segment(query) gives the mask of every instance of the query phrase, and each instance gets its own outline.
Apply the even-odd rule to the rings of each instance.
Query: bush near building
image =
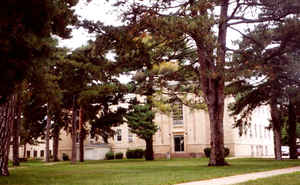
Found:
[[[115,154],[115,159],[123,159],[123,153],[121,152]]]
[[[209,158],[210,156],[211,148],[205,148],[204,151],[205,156]],[[224,150],[225,154],[224,154],[226,158],[230,153],[230,149],[225,147]]]
[[[142,149],[136,149],[132,150],[127,150],[126,155],[127,159],[139,159],[144,157],[145,151]]]
[[[108,152],[108,154],[107,152],[105,156],[106,160],[111,160],[115,159],[114,153],[112,152]]]

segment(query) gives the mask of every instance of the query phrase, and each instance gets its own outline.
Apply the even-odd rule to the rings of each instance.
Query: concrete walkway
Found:
[[[186,183],[178,184],[179,185],[230,185],[248,181],[251,180],[255,180],[260,178],[264,178],[277,175],[285,174],[289,173],[296,172],[300,171],[300,166],[296,167],[295,167],[280,169],[268,171],[251,173],[240,175],[231,176],[213,179]]]

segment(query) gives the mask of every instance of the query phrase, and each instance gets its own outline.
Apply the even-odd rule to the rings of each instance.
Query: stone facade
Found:
[[[207,112],[203,110],[193,110],[183,105],[182,112],[182,120],[174,120],[173,116],[169,116],[161,114],[156,114],[155,121],[159,128],[158,132],[153,136],[154,144],[154,149],[155,157],[160,158],[164,158],[169,156],[174,157],[199,157],[204,155],[203,149],[210,146],[210,131],[209,118]],[[229,147],[231,156],[246,157],[273,157],[274,153],[273,134],[272,130],[268,129],[270,116],[268,107],[264,106],[254,111],[252,117],[251,126],[246,129],[233,128],[234,121],[226,109],[224,116],[224,139],[225,147]],[[134,138],[133,142],[129,142],[129,132],[126,124],[114,129],[121,131],[121,140],[118,141],[117,135],[111,142],[112,144],[112,150],[115,152],[125,152],[129,148],[145,148],[145,142],[135,136],[130,136]],[[225,100],[227,105],[229,100]],[[241,137],[239,132],[243,132]]]
[[[170,115],[161,114],[157,113],[154,122],[158,125],[159,129],[153,138],[154,142],[154,152],[156,158],[181,157],[199,157],[204,156],[203,149],[210,146],[210,129],[208,113],[203,110],[192,110],[186,106],[182,106],[175,116],[171,113]],[[247,129],[233,128],[234,120],[229,114],[229,110],[225,110],[224,117],[224,139],[225,147],[229,147],[231,156],[246,157],[274,157],[273,131],[269,129],[270,112],[268,106],[264,106],[253,111],[251,125]],[[118,127],[115,127],[116,134],[113,138],[109,139],[109,144],[104,144],[100,138],[97,139],[88,137],[84,143],[85,149],[85,160],[97,160],[105,158],[105,154],[109,151],[118,152],[126,153],[127,149],[145,148],[145,144],[144,140],[140,139],[129,131],[126,123]],[[58,157],[62,160],[63,153],[67,154],[70,158],[72,149],[71,134],[64,131],[60,133],[59,152]],[[28,154],[27,156],[37,158],[44,158],[45,145],[42,144],[37,146],[27,146]],[[77,157],[79,160],[79,146],[77,146]],[[226,108],[230,99],[226,99],[225,104]],[[49,148],[52,152],[52,141]],[[21,147],[20,156],[23,156]]]
[[[21,158],[25,158],[40,159],[44,160],[46,156],[45,155],[45,144],[44,140],[40,139],[38,139],[38,144],[34,145],[27,144],[25,154],[24,151],[24,146],[22,145],[20,146],[19,151],[19,157]],[[52,156],[53,152],[52,145],[53,147],[52,140],[49,141],[49,146],[50,156]],[[13,159],[13,155],[12,146],[11,149],[9,153],[9,159],[11,160]]]

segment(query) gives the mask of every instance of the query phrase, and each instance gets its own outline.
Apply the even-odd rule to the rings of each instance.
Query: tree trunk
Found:
[[[75,95],[73,98],[72,116],[72,156],[71,163],[74,164],[76,163],[77,153],[76,144],[77,130],[76,119],[77,119],[76,117],[77,111],[75,107]]]
[[[59,135],[60,129],[58,125],[54,125],[53,134],[53,161],[59,161],[58,156],[59,139]]]
[[[145,158],[147,160],[152,160],[154,159],[153,144],[153,139],[152,137],[148,139],[145,139],[146,143]]]
[[[227,24],[228,0],[223,0],[221,5],[220,22],[219,24],[218,41],[219,46],[217,50],[217,60],[206,58],[207,52],[204,44],[201,38],[198,38],[198,36],[193,36],[196,42],[197,48],[198,60],[200,64],[200,68],[201,90],[203,91],[208,108],[210,123],[211,154],[208,166],[222,166],[227,165],[224,154],[224,132],[223,128],[224,106],[224,71],[226,48]]]
[[[16,100],[16,106],[15,119],[13,123],[12,133],[13,141],[13,166],[20,166],[19,157],[19,148],[20,146],[19,141],[20,133],[21,115],[21,99],[20,94],[18,94]]]
[[[296,130],[296,114],[295,107],[290,98],[288,108],[288,135],[288,139],[289,147],[290,159],[296,159],[298,158],[297,153],[297,148],[296,141],[297,137]]]
[[[84,162],[84,146],[85,132],[83,118],[83,109],[84,108],[80,107],[79,118],[80,134],[80,162]]]
[[[84,162],[84,144],[85,136],[85,132],[84,128],[81,128],[80,131],[80,162]]]
[[[51,124],[51,118],[49,105],[48,103],[47,118],[47,123],[46,127],[45,142],[46,142],[45,145],[45,161],[48,162],[50,161],[49,143],[50,128]]]
[[[0,105],[0,176],[9,176],[8,165],[8,159],[10,147],[11,135],[14,118],[15,114],[14,115],[15,101],[15,96],[11,96],[6,102]]]
[[[282,160],[281,143],[281,131],[282,127],[281,120],[280,111],[277,104],[276,97],[273,96],[271,99],[270,105],[271,109],[271,114],[272,124],[274,135],[274,145],[275,159],[278,160]]]

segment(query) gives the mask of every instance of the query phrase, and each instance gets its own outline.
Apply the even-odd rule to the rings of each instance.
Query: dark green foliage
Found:
[[[41,1],[32,0],[24,1],[10,0],[2,2],[0,10],[0,43],[1,47],[0,52],[0,60],[2,61],[0,64],[0,83],[2,88],[0,90],[0,101],[5,101],[6,96],[13,92],[16,84],[20,83],[26,76],[29,68],[37,63],[43,61],[36,61],[41,58],[48,57],[50,49],[49,44],[53,43],[52,35],[57,35],[63,38],[69,38],[71,30],[68,26],[74,24],[77,20],[73,13],[75,11],[70,9],[77,4],[77,0],[62,0],[58,1],[46,0],[39,0]]]
[[[132,108],[129,113],[125,116],[127,120],[128,127],[129,127],[131,132],[136,134],[139,137],[143,139],[147,139],[152,138],[152,137],[156,132],[158,128],[157,127],[153,122],[152,120],[154,119],[155,113],[151,110],[151,106],[147,104],[145,105],[133,105]]]
[[[236,75],[232,83],[228,87],[227,92],[235,95],[236,101],[231,107],[233,115],[240,115],[236,123],[237,126],[248,125],[251,123],[249,117],[254,109],[262,105],[270,103],[271,97],[276,97],[280,103],[282,108],[282,103],[288,99],[287,95],[298,91],[300,86],[299,73],[296,69],[298,69],[300,65],[299,60],[295,60],[297,52],[300,48],[299,44],[300,38],[298,32],[300,25],[296,19],[288,19],[275,26],[277,27],[270,28],[265,24],[258,25],[254,31],[248,33],[247,37],[239,44],[240,50],[235,52],[232,69],[231,67],[232,73]],[[297,98],[296,93],[293,93],[294,100],[295,102]],[[275,43],[279,44],[277,46],[269,47]],[[256,79],[255,83],[250,81]]]
[[[123,159],[123,153],[121,152],[119,152],[115,154],[115,159]]]
[[[136,134],[140,138],[145,140],[146,144],[145,159],[148,160],[153,160],[154,158],[153,145],[153,135],[157,132],[158,128],[153,121],[155,114],[152,110],[152,108],[151,104],[146,104],[144,105],[133,105],[129,108],[131,109],[129,113],[125,116],[127,120],[128,127],[129,127],[131,132]]]
[[[62,157],[63,161],[69,161],[70,160],[68,155],[64,153],[63,153]]]
[[[212,148],[204,148],[204,153],[207,158],[209,158],[210,157],[211,149]],[[230,149],[225,147],[224,150],[224,156],[227,157],[230,153]]]
[[[110,151],[111,152],[106,153],[105,158],[107,160],[111,160],[115,159],[115,157],[114,153]]]
[[[129,159],[139,159],[144,157],[145,151],[142,149],[138,149],[130,150],[130,149],[126,151],[126,158]]]

